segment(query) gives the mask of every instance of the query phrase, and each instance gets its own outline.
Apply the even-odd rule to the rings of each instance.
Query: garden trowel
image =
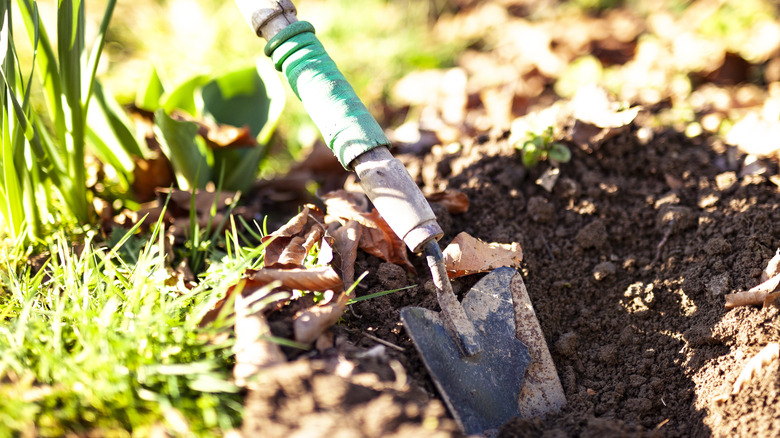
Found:
[[[436,287],[441,313],[414,307],[402,309],[401,318],[440,393],[461,429],[468,434],[485,434],[496,430],[511,417],[540,415],[558,409],[566,401],[544,338],[520,276],[511,268],[499,269],[487,275],[459,302],[451,287],[438,242],[443,233],[429,204],[400,161],[394,158],[388,150],[390,142],[318,40],[310,23],[297,20],[295,6],[288,0],[235,0],[238,6],[256,34],[267,40],[265,51],[299,98],[330,148],[344,167],[357,173],[362,187],[386,222],[414,253],[424,252]]]

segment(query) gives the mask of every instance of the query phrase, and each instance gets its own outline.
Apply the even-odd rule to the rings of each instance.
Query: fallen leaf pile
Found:
[[[267,319],[272,313],[283,309],[292,314],[292,341],[307,346],[327,347],[333,343],[328,329],[339,320],[353,295],[346,293],[355,278],[355,263],[358,249],[388,262],[403,266],[410,271],[414,270],[404,243],[391,230],[375,209],[369,209],[369,201],[363,193],[338,190],[322,196],[327,211],[323,212],[314,205],[304,205],[300,212],[275,231],[263,237],[261,243],[265,248],[262,268],[247,269],[240,280],[229,288],[226,294],[201,320],[202,326],[228,314],[235,314],[236,360],[234,375],[237,383],[242,386],[251,385],[252,379],[262,368],[287,360],[280,346],[275,342]],[[522,259],[522,251],[517,244],[486,243],[461,232],[444,250],[448,274],[453,277],[485,272],[504,266],[518,267]],[[194,199],[191,193],[174,190],[170,194],[174,212],[189,214],[190,207],[200,214],[211,210],[215,203],[223,207],[233,201],[232,194],[196,193]],[[468,211],[469,199],[464,193],[452,190],[430,195],[431,202],[438,202],[453,214]],[[172,216],[166,221],[176,224],[176,213],[165,213]]]
[[[345,226],[353,222],[358,223],[361,229],[358,242],[359,248],[388,262],[404,266],[411,271],[415,270],[409,259],[407,253],[406,246],[402,240],[398,238],[375,208],[368,212],[366,195],[360,193],[348,192],[341,190],[327,194],[323,197],[329,217],[333,220]]]

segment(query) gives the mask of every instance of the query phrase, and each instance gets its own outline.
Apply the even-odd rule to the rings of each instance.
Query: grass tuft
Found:
[[[136,257],[123,258],[122,244],[133,241],[131,229],[114,247],[94,243],[90,234],[83,245],[73,246],[60,232],[49,247],[49,260],[36,272],[29,266],[16,271],[8,264],[0,272],[4,293],[0,297],[0,394],[8,401],[0,405],[0,435],[5,436],[33,431],[42,436],[91,433],[112,434],[144,433],[161,426],[170,434],[204,436],[228,430],[240,424],[243,398],[232,381],[232,319],[225,318],[205,327],[199,327],[200,319],[241,275],[245,269],[262,259],[262,249],[237,247],[237,238],[228,235],[229,254],[211,264],[197,289],[181,290],[166,264],[162,225],[158,227]]]

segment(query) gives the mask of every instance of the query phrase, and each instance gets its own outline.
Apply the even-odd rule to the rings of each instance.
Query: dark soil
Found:
[[[756,286],[762,269],[780,246],[780,196],[769,176],[777,173],[776,163],[768,163],[767,173],[743,175],[739,153],[711,139],[686,137],[674,131],[655,132],[650,140],[640,141],[635,126],[592,151],[574,150],[571,162],[561,167],[561,176],[551,194],[534,182],[545,165],[527,174],[511,147],[500,138],[465,145],[456,151],[435,146],[423,155],[397,152],[426,192],[454,188],[467,192],[471,202],[469,213],[455,216],[437,208],[446,231],[444,246],[461,230],[490,242],[520,242],[524,253],[522,273],[557,368],[568,402],[561,412],[544,418],[514,419],[503,426],[500,436],[580,436],[584,437],[629,436],[703,437],[708,436],[771,436],[780,433],[780,382],[776,362],[761,371],[741,392],[718,406],[712,399],[729,391],[744,364],[769,342],[780,342],[777,308],[743,307],[725,310],[723,294]],[[458,436],[398,317],[400,308],[411,305],[438,309],[434,295],[424,286],[430,275],[417,259],[417,277],[372,257],[360,255],[356,272],[371,271],[357,295],[414,284],[413,288],[356,304],[333,329],[334,345],[264,373],[264,387],[250,393],[244,430],[248,436]],[[454,280],[455,292],[465,292],[478,278]],[[401,348],[380,344],[377,338]]]

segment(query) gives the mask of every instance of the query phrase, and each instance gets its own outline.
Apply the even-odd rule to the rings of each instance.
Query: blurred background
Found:
[[[780,113],[780,29],[776,3],[765,0],[576,0],[572,1],[492,0],[359,0],[298,0],[298,18],[313,23],[321,41],[384,128],[402,128],[393,139],[401,142],[432,129],[443,143],[495,129],[508,129],[513,119],[564,98],[570,98],[581,86],[597,82],[627,104],[649,107],[657,123],[696,135],[714,133],[726,137],[739,122],[750,118],[748,129],[740,128],[729,141],[753,145],[758,151],[773,148],[764,135],[744,139],[744,132],[774,132]],[[233,2],[206,0],[139,1],[118,3],[107,35],[108,41],[97,75],[123,105],[133,102],[155,68],[164,84],[179,84],[196,75],[225,72],[251,65],[263,57],[264,41],[254,35]],[[288,98],[266,166],[280,170],[314,143],[319,134],[287,87]],[[96,29],[103,10],[104,1],[90,1],[87,10],[91,29]],[[55,1],[40,2],[44,18],[53,16]]]

